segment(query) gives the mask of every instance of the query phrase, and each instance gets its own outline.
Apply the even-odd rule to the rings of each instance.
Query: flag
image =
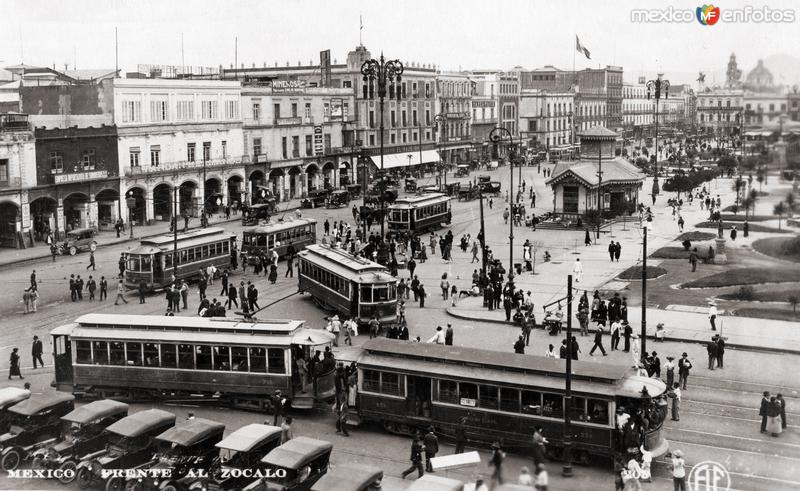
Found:
[[[363,30],[363,19],[361,13],[359,17],[360,25],[360,31]]]
[[[584,55],[587,59],[591,59],[590,55],[590,51],[584,46],[581,45],[580,41],[578,36],[576,34],[576,51]]]

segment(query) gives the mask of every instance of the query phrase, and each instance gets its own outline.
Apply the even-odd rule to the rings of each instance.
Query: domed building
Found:
[[[747,74],[744,85],[746,90],[757,92],[771,91],[775,89],[773,76],[763,63],[763,60],[758,60],[757,65],[754,69]]]

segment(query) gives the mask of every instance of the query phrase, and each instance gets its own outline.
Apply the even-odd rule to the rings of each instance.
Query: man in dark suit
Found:
[[[431,463],[431,459],[435,457],[438,452],[439,448],[438,443],[438,439],[435,434],[433,425],[428,429],[428,433],[423,437],[424,449],[425,447],[426,471],[429,472],[433,472]]]
[[[763,394],[763,398],[762,398],[759,412],[759,416],[761,416],[761,433],[766,433],[766,426],[767,422],[768,410],[770,402],[770,394],[768,391],[764,391]]]
[[[720,335],[715,335],[717,347],[717,368],[723,369],[723,358],[725,350],[725,342]]]
[[[685,390],[687,389],[686,384],[687,386],[688,376],[692,365],[688,358],[688,355],[685,351],[678,363],[679,373],[679,383],[682,389]]]
[[[626,321],[623,322],[624,328],[623,326],[624,341],[625,339],[624,348],[625,353],[630,351],[630,341],[633,330],[629,323]]]
[[[707,344],[706,349],[707,347],[708,361],[708,369],[713,371],[715,362],[717,355],[717,343],[713,337]]]

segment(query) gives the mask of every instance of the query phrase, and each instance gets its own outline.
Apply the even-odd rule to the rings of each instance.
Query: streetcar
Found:
[[[450,207],[450,199],[447,195],[440,193],[431,193],[420,196],[398,198],[393,204],[388,207],[388,227],[391,232],[420,233],[430,229],[438,228],[443,224],[450,224],[452,220],[452,215]]]
[[[274,249],[280,257],[285,256],[289,247],[293,247],[295,252],[302,251],[307,245],[316,243],[316,232],[317,220],[309,218],[301,218],[292,220],[280,221],[243,230],[241,250],[247,255],[249,263],[257,261],[259,256],[264,255],[269,256]]]
[[[212,227],[178,234],[176,239],[174,235],[169,234],[141,240],[140,245],[128,253],[125,274],[125,287],[137,290],[143,281],[150,291],[164,288],[181,279],[189,279],[212,264],[219,268],[229,266],[231,253],[234,248],[235,235],[220,228]],[[174,250],[177,243],[177,274],[173,265]]]
[[[488,444],[499,440],[505,448],[530,449],[533,445],[532,435],[536,426],[541,426],[550,443],[548,449],[557,456],[564,432],[564,360],[426,343],[411,343],[383,338],[367,341],[358,359],[357,412],[360,422],[374,421],[392,433],[407,434],[433,426],[443,435],[454,436],[459,419],[466,418],[465,428],[468,440]],[[666,415],[665,384],[660,380],[636,375],[634,370],[624,366],[573,361],[571,424],[574,435],[573,448],[576,461],[588,462],[592,456],[612,456],[620,447],[620,433],[615,427],[615,413],[621,407],[633,417],[641,410],[651,422],[642,442],[655,459],[668,451],[668,443],[662,435],[662,423]]]
[[[348,318],[353,318],[360,324],[368,323],[373,315],[383,324],[392,324],[396,322],[397,301],[396,278],[390,275],[386,267],[361,257],[355,256],[344,250],[323,245],[315,244],[308,247],[298,255],[299,262],[298,287],[300,293],[308,292],[316,303],[323,308]]]
[[[172,401],[209,399],[218,403],[247,409],[264,410],[270,406],[269,396],[277,389],[291,401],[292,407],[309,408],[318,400],[329,400],[334,394],[333,371],[316,373],[314,386],[304,393],[295,361],[301,357],[309,360],[316,351],[331,345],[333,335],[324,331],[306,328],[302,320],[245,320],[219,317],[207,318],[104,314],[93,313],[84,315],[71,323],[55,328],[52,332],[55,362],[55,388],[85,398],[113,398],[119,400],[165,400]]]

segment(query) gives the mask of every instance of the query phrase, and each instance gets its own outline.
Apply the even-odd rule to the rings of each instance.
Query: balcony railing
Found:
[[[172,172],[200,170],[204,169],[204,163],[201,159],[196,161],[163,162],[156,166],[139,166],[127,168],[125,172],[126,177],[131,177]],[[222,159],[213,159],[205,161],[205,169],[210,169],[241,164],[243,159],[240,157],[235,158],[234,157]]]

